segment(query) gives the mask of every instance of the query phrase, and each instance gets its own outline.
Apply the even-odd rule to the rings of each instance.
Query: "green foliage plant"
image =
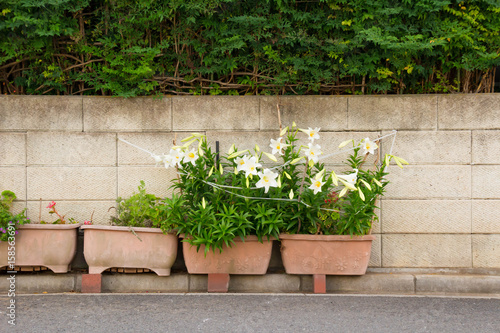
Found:
[[[9,237],[18,233],[17,228],[21,225],[29,223],[29,219],[27,219],[25,214],[26,208],[21,212],[17,214],[14,214],[10,211],[13,201],[16,200],[16,195],[12,191],[4,190],[0,195],[0,241],[4,242],[7,241]]]
[[[138,188],[138,192],[134,192],[129,198],[124,199],[120,197],[116,200],[117,204],[116,209],[117,216],[111,216],[112,225],[134,227],[157,227],[169,216],[165,205],[161,199],[154,195],[146,192],[145,182],[141,180]]]
[[[124,0],[2,0],[0,4],[0,94],[109,95],[126,97],[171,94],[213,95],[310,94],[379,94],[473,92],[494,92],[497,68],[500,64],[500,2],[496,0],[355,1],[337,0],[297,1],[267,0],[192,0],[188,1]]]
[[[205,246],[205,251],[214,250],[222,251],[224,245],[231,246],[235,238],[245,239],[246,235],[256,235],[260,241],[274,237],[278,239],[280,233],[339,235],[365,235],[370,233],[372,223],[376,218],[376,199],[383,194],[388,183],[386,168],[392,160],[401,168],[406,161],[394,155],[386,155],[382,160],[367,168],[365,166],[368,155],[374,154],[379,145],[367,138],[356,144],[352,139],[341,145],[352,144],[346,166],[351,170],[340,176],[333,171],[326,171],[324,164],[320,163],[321,147],[313,141],[319,139],[319,129],[299,129],[295,125],[281,130],[278,140],[271,139],[272,152],[266,152],[256,145],[253,149],[240,150],[233,144],[225,155],[213,150],[205,135],[194,133],[181,141],[182,145],[172,147],[169,154],[154,156],[157,163],[177,169],[178,177],[174,182],[175,195],[164,202],[170,215],[160,226],[166,230],[176,229],[178,233],[186,236],[185,241],[197,247]],[[305,133],[310,140],[307,145],[299,144],[298,133]],[[276,166],[265,166],[264,162],[280,164]]]

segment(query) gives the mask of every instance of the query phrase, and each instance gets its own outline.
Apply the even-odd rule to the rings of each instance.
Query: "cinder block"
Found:
[[[168,154],[174,145],[173,143],[176,139],[176,144],[181,145],[181,140],[190,135],[190,133],[182,132],[174,133],[119,133],[118,138],[128,141],[130,143],[157,155],[164,154]],[[156,161],[146,152],[131,145],[119,140],[118,143],[118,165],[145,165],[154,166]]]
[[[83,97],[84,127],[84,131],[89,132],[99,131],[97,132],[112,131],[120,132],[129,131],[171,131],[172,127],[171,122],[171,98],[164,97],[161,99],[155,99],[151,97],[122,98],[112,97]]]
[[[381,243],[381,235],[379,234],[374,234],[375,238],[372,242],[371,253],[370,259],[369,262],[369,267],[381,267],[381,250],[382,252]]]
[[[348,293],[373,293],[396,294],[413,294],[415,290],[414,279],[412,275],[408,274],[369,274],[371,273],[361,276],[327,276],[327,292]]]
[[[5,190],[8,190],[14,192],[18,200],[22,201],[26,200],[26,167],[0,167],[0,193]]]
[[[348,128],[351,130],[422,130],[432,130],[437,128],[436,119],[437,108],[436,110],[437,97],[428,95],[416,95],[414,96],[350,96],[348,103]]]
[[[81,281],[81,292],[84,293],[101,293],[101,284],[102,278],[101,274],[82,274]]]
[[[112,166],[116,165],[116,134],[98,133],[36,132],[28,132],[27,143],[28,156],[27,161],[28,165],[53,165],[60,166],[64,165],[97,166]]]
[[[278,111],[278,103],[280,106],[280,115],[282,127],[291,126],[294,120],[299,128],[320,127],[324,131],[341,131],[347,129],[347,98],[343,96],[280,96],[278,97],[260,97],[260,130],[279,130]]]
[[[47,200],[79,200],[83,199],[96,200],[112,200],[116,199],[116,168],[110,167],[27,167],[28,191],[28,200],[38,200],[41,198]]]
[[[169,188],[173,184],[172,180],[177,179],[177,174],[175,168],[153,167],[134,167],[122,167],[118,168],[118,196],[124,198],[130,197],[135,192],[137,194],[141,179],[145,182],[145,188],[147,193],[161,197],[170,196],[173,191]]]
[[[402,169],[396,166],[391,165],[387,170],[390,174],[386,177],[390,182],[387,188],[384,198],[397,199],[469,199],[471,195],[471,167],[458,165],[454,166],[414,166],[412,165],[406,166]]]
[[[471,235],[455,234],[456,235],[444,234],[435,235],[415,234],[395,234],[391,235],[382,235],[382,267],[403,267],[408,268],[425,267],[429,268],[436,267],[465,267],[470,268],[472,263],[471,242]]]
[[[273,292],[277,293],[282,292],[296,292],[300,291],[300,276],[296,275],[278,274],[268,274],[264,275],[232,275],[229,290],[231,292]]]
[[[495,233],[500,234],[500,200],[472,200],[472,233]]]
[[[207,291],[210,292],[221,293],[225,293],[228,291],[230,279],[230,275],[226,273],[211,273],[213,274],[208,274],[208,280]]]
[[[461,275],[416,275],[416,291],[417,293],[456,294],[460,293],[477,294],[500,294],[500,276]]]
[[[189,292],[206,292],[208,287],[208,275],[198,275],[190,274],[189,277]]]
[[[51,130],[72,131],[82,131],[82,97],[72,96],[14,96],[0,96],[0,130],[15,131],[23,131],[36,130],[47,131]]]
[[[450,94],[448,95],[439,95],[438,102],[438,121],[439,129],[496,129],[500,128],[500,95],[496,94]]]
[[[500,164],[500,154],[497,153],[500,149],[500,131],[496,130],[491,130],[487,131],[472,131],[472,164]]]
[[[473,165],[472,168],[472,197],[482,199],[500,199],[500,165]]]
[[[26,134],[22,133],[0,133],[0,165],[3,166],[26,165]]]
[[[173,130],[194,130],[198,131],[211,130],[259,130],[259,99],[255,96],[203,96],[195,97],[189,96],[187,97],[173,97],[172,103],[173,107]]]
[[[188,274],[178,274],[160,277],[155,274],[150,274],[144,273],[142,274],[105,274],[102,278],[102,292],[112,292],[114,293],[121,292],[188,292]]]
[[[65,215],[66,219],[70,218],[74,218],[77,222],[82,223],[86,220],[90,220],[92,215],[92,222],[96,225],[109,225],[110,221],[110,217],[115,215],[116,210],[109,208],[117,206],[115,201],[56,201],[56,208],[60,214]],[[51,210],[46,208],[51,201],[42,201],[41,206],[39,201],[29,201],[27,204],[28,208],[27,215],[34,223],[39,223],[40,213],[41,211],[41,219],[49,223],[56,221],[57,217],[48,213]]]
[[[75,274],[70,273],[66,274],[57,274],[50,272],[44,272],[46,273],[24,274],[16,274],[16,294],[20,294],[47,293],[55,293],[72,292],[76,290],[77,288],[75,284]],[[0,292],[3,288],[0,285]],[[4,278],[0,279],[4,281]]]
[[[26,208],[26,201],[14,201],[12,204],[10,211],[11,212],[15,215],[16,215],[22,212]]]
[[[492,234],[490,235],[472,235],[473,261],[473,268],[500,268],[500,234]]]
[[[383,233],[448,233],[471,233],[471,200],[382,200],[382,229]]]
[[[411,165],[426,164],[442,164],[446,165],[455,164],[470,164],[471,160],[471,131],[398,131],[392,152],[396,156],[401,157],[408,161]],[[383,156],[390,153],[392,142],[392,138],[387,138],[383,143]]]

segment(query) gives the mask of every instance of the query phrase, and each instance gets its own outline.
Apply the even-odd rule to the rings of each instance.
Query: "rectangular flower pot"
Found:
[[[71,269],[70,264],[76,254],[77,242],[77,230],[81,224],[26,224],[19,226],[19,232],[15,237],[15,266],[44,266],[56,273],[66,273]],[[8,266],[8,242],[0,242],[0,267],[4,267]]]
[[[198,252],[196,247],[186,242],[183,243],[183,254],[188,273],[193,274],[210,274],[219,273],[247,275],[264,275],[267,271],[271,257],[272,249],[272,240],[265,239],[261,244],[256,236],[247,236],[244,242],[239,238],[234,239],[235,243],[230,248],[224,245],[221,253],[217,250],[214,252],[210,250],[205,257],[205,247],[201,246]]]
[[[298,274],[311,275],[315,274],[334,275],[362,275],[366,273],[371,252],[371,245],[376,236],[371,235],[359,236],[339,235],[294,235],[280,234],[281,246],[281,254],[286,273],[291,274]]]
[[[170,234],[165,234],[158,228],[132,227],[89,225],[84,225],[81,227],[84,231],[84,256],[89,268],[89,274],[99,274],[109,268],[145,268],[153,271],[160,276],[168,276],[177,256],[177,236]]]

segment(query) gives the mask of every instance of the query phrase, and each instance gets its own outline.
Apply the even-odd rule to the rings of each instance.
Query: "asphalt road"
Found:
[[[103,294],[99,295],[67,294],[47,294],[43,295],[20,295],[16,297],[16,326],[9,325],[6,313],[10,298],[0,295],[0,309],[1,313],[0,332],[281,332],[479,332],[500,332],[500,298],[490,298],[391,296],[323,295],[225,294]]]

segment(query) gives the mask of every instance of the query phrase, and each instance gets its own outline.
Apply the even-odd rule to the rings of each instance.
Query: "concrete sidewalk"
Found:
[[[326,285],[327,293],[382,294],[417,295],[423,294],[430,295],[463,295],[472,294],[479,295],[500,296],[500,273],[489,271],[480,272],[474,271],[432,270],[425,271],[419,270],[405,270],[371,269],[365,276],[327,276]],[[132,274],[104,272],[102,276],[102,293],[138,293],[207,292],[207,275],[191,275],[183,272],[175,273],[167,277],[160,277],[153,273]],[[276,273],[259,276],[231,275],[228,293],[313,293],[313,276],[288,275],[284,273]],[[28,272],[18,272],[16,276],[16,294],[80,292],[82,273],[76,272],[65,274],[55,274],[51,272],[36,273]],[[0,274],[0,293],[5,295],[9,289],[8,274]]]

